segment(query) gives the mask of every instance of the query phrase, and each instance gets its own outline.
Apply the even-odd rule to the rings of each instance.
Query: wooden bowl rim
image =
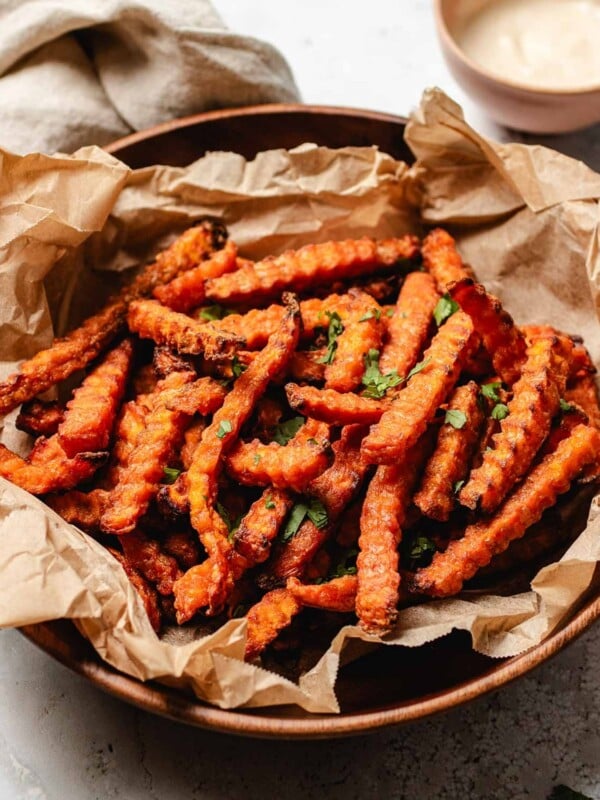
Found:
[[[596,589],[595,595],[588,598],[563,627],[553,633],[544,641],[522,654],[501,662],[482,675],[468,680],[449,689],[390,707],[373,711],[320,715],[316,714],[303,718],[278,716],[273,712],[222,709],[208,705],[175,689],[153,683],[146,683],[117,671],[94,654],[93,658],[77,658],[66,649],[52,622],[29,626],[19,629],[23,635],[61,663],[86,678],[97,687],[116,697],[147,711],[184,723],[224,733],[263,738],[309,739],[338,737],[370,733],[447,711],[499,688],[526,674],[557,653],[583,633],[600,615],[600,595]],[[279,113],[292,115],[298,113],[332,116],[342,115],[406,126],[407,118],[382,112],[344,107],[292,104],[268,104],[200,113],[161,124],[116,140],[103,149],[115,155],[123,149],[163,134],[215,120]],[[80,635],[71,622],[74,634]]]

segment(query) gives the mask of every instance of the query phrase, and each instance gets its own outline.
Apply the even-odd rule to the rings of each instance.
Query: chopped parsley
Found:
[[[342,553],[340,560],[331,571],[329,575],[329,579],[333,579],[342,577],[346,575],[352,575],[357,573],[356,559],[358,555],[358,550],[355,548],[350,548]]]
[[[232,431],[232,425],[230,421],[225,419],[220,422],[216,435],[219,439],[223,439],[226,435]]]
[[[456,429],[462,429],[467,421],[467,417],[465,413],[459,410],[453,409],[448,409],[445,414],[444,423],[449,424]]]
[[[500,400],[499,390],[502,385],[500,381],[496,381],[485,384],[480,387],[481,395],[497,404]]]
[[[571,404],[566,401],[562,398],[560,400],[560,410],[564,413],[568,413],[573,412],[575,411],[575,407]]]
[[[458,494],[464,485],[466,480],[462,479],[464,480],[459,480],[454,483],[453,490],[454,494]]]
[[[409,569],[413,570],[419,567],[423,567],[428,565],[437,549],[433,541],[428,537],[421,533],[415,532],[411,536],[407,536],[402,543],[402,555],[406,562]]]
[[[492,410],[491,415],[493,419],[500,421],[507,417],[509,415],[509,411],[508,406],[502,403],[497,403]]]
[[[256,467],[260,462],[262,458],[262,457],[259,453],[255,453],[253,457],[253,462]]]
[[[422,371],[431,361],[431,358],[426,358],[417,364],[410,370],[406,377],[406,382],[415,375]]]
[[[375,349],[370,349],[365,357],[365,371],[362,378],[362,383],[366,388],[363,393],[363,396],[375,399],[379,399],[383,397],[389,388],[396,386],[403,381],[395,370],[383,375],[379,368],[379,351]]]
[[[177,479],[181,473],[181,470],[173,468],[167,466],[163,468],[164,478],[162,483],[169,484],[173,484]]]
[[[433,312],[434,319],[438,327],[458,310],[459,310],[459,306],[447,293],[439,299]]]
[[[281,541],[286,542],[294,537],[305,518],[308,518],[319,529],[324,528],[328,523],[328,518],[326,509],[320,501],[314,498],[308,501],[299,501],[293,507],[281,534]]]
[[[235,379],[239,378],[242,373],[246,371],[247,365],[240,362],[237,355],[234,355],[231,364],[231,368],[232,374]]]
[[[229,532],[228,539],[229,542],[233,542],[236,533],[240,525],[241,521],[243,515],[239,515],[236,519],[232,519],[231,515],[227,509],[218,501],[216,503],[216,509],[226,526]]]
[[[276,505],[272,498],[268,498],[265,502],[265,508],[269,510],[271,510],[275,509]]]
[[[273,441],[283,446],[287,444],[298,432],[304,424],[305,420],[304,416],[297,416],[276,425],[273,436]]]
[[[391,307],[393,308],[388,308],[385,312],[386,316],[389,318],[393,317],[395,312],[395,308]]]
[[[381,317],[381,309],[373,308],[364,314],[358,321],[361,322],[367,321],[373,318],[379,321]]]
[[[198,315],[199,317],[208,321],[220,320],[229,315],[236,313],[235,311],[226,308],[218,304],[204,307],[200,310]]]
[[[327,311],[325,312],[329,319],[329,323],[327,333],[327,347],[325,355],[321,358],[317,360],[317,363],[332,364],[334,360],[336,349],[337,351],[337,339],[344,329],[341,318],[337,312],[331,312]]]

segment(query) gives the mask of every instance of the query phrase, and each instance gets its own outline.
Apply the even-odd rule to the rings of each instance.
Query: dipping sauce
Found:
[[[467,21],[456,38],[465,55],[501,79],[547,89],[584,89],[600,85],[600,0],[493,0]]]

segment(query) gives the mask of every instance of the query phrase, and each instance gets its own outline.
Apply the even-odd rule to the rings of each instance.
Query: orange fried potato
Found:
[[[268,558],[272,543],[294,501],[289,492],[283,489],[267,488],[258,499],[252,505],[242,519],[234,540],[235,548],[252,566],[263,562]]]
[[[154,394],[144,397],[139,396],[135,399],[124,404],[121,409],[115,428],[115,440],[108,470],[106,475],[102,482],[103,488],[112,488],[119,482],[122,472],[126,467],[129,456],[135,445],[139,433],[144,429],[146,417],[149,411],[150,399]]]
[[[284,408],[283,404],[280,400],[267,396],[263,396],[258,402],[256,408],[256,423],[254,429],[255,434],[260,438],[270,440],[273,438],[274,431],[284,415]]]
[[[135,370],[131,378],[132,395],[151,394],[155,389],[158,378],[152,363],[145,364]]]
[[[174,411],[179,411],[190,416],[197,413],[203,416],[211,414],[221,406],[227,393],[225,388],[216,381],[209,377],[204,377],[175,389],[165,392],[164,403],[167,408]]]
[[[268,646],[302,609],[302,604],[286,589],[282,588],[273,590],[264,595],[262,599],[251,608],[246,615],[247,623],[247,637],[245,653],[246,660],[253,660]]]
[[[127,319],[130,330],[145,339],[152,339],[159,345],[164,345],[180,353],[189,354],[203,354],[207,359],[230,357],[238,349],[244,345],[244,340],[208,324],[202,324],[185,315],[171,310],[154,300],[133,301],[129,306]]]
[[[195,267],[178,276],[168,283],[156,287],[153,291],[153,296],[164,305],[177,312],[186,312],[202,304],[205,298],[205,281],[210,278],[215,278],[233,271],[237,268],[237,246],[229,240],[223,249],[215,252],[212,256]]]
[[[392,465],[382,465],[378,467],[368,487],[363,505],[360,523],[359,552],[357,559],[358,588],[356,598],[356,610],[360,626],[368,633],[382,635],[388,632],[396,621],[400,582],[398,548],[402,535],[402,530],[415,486],[427,452],[427,440],[422,440],[412,447],[405,458]]]
[[[394,370],[404,379],[418,361],[433,326],[433,313],[440,296],[436,288],[434,279],[429,273],[414,272],[407,275],[399,294],[398,299],[388,326],[388,336],[379,358],[379,367],[383,375]]]
[[[389,406],[389,402],[385,400],[379,400],[363,397],[349,392],[341,393],[331,389],[321,389],[289,383],[285,388],[288,401],[291,407],[305,415],[332,424],[342,425],[353,424],[370,424],[378,422],[384,412]]]
[[[303,584],[296,578],[289,578],[286,588],[302,606],[312,607],[334,612],[350,613],[354,611],[358,584],[357,575],[345,575],[324,583],[316,584]]]
[[[133,356],[133,346],[131,341],[126,339],[106,355],[96,368],[92,370],[79,387],[74,390],[72,397],[67,403],[63,419],[58,429],[59,442],[68,456],[72,459],[78,452],[106,450],[109,444],[117,413],[125,391]]]
[[[325,387],[340,392],[349,392],[359,388],[365,369],[365,357],[370,350],[380,350],[385,325],[381,320],[382,309],[373,298],[357,289],[351,288],[348,293],[351,298],[350,308],[342,331],[336,339],[336,348],[331,361],[325,368]]]
[[[76,526],[88,533],[98,533],[100,529],[100,520],[107,506],[109,496],[109,492],[103,489],[94,489],[87,493],[76,490],[69,491],[63,494],[49,495],[44,499],[46,503],[67,522]]]
[[[160,487],[156,498],[158,507],[162,515],[168,519],[174,519],[189,514],[190,509],[189,496],[188,476],[187,471],[181,473],[174,482]],[[189,470],[193,461],[192,455],[192,461],[187,468]],[[197,447],[194,450],[196,453]]]
[[[56,433],[64,415],[64,408],[54,401],[47,402],[38,400],[33,400],[26,403],[24,403],[17,417],[15,425],[18,429],[27,433],[33,436],[42,436],[49,437]]]
[[[101,310],[63,338],[55,339],[50,348],[41,351],[21,364],[19,371],[0,384],[0,415],[4,415],[21,404],[35,397],[79,370],[83,369],[94,360],[124,327],[128,303],[140,297],[148,295],[156,285],[170,280],[180,272],[193,266],[210,253],[221,243],[226,235],[223,226],[212,221],[204,221],[182,234],[167,250],[158,255],[155,262],[147,266]]]
[[[534,339],[527,351],[527,358],[522,368],[522,376],[513,387],[513,397],[508,404],[508,415],[500,422],[500,432],[492,436],[493,448],[485,451],[481,465],[471,473],[468,481],[459,494],[460,503],[473,510],[479,509],[489,514],[497,508],[514,484],[526,473],[540,447],[550,430],[552,419],[558,413],[560,397],[564,392],[568,370],[571,341],[564,337],[549,336]]]
[[[182,465],[184,470],[188,470],[192,462],[194,453],[201,440],[202,435],[206,426],[206,422],[203,418],[199,418],[192,421],[184,433],[184,444],[180,452]]]
[[[184,372],[194,369],[193,361],[190,356],[181,355],[163,346],[156,346],[153,351],[152,366],[156,380],[166,378],[171,372]],[[152,392],[155,388],[155,384],[151,390]]]
[[[426,465],[419,489],[414,498],[414,504],[428,517],[441,521],[447,521],[455,505],[455,485],[467,477],[470,462],[478,442],[484,419],[484,415],[479,402],[479,387],[475,382],[471,382],[456,389],[448,402],[448,409],[465,416],[458,421],[463,424],[459,429],[448,422],[441,426],[435,450]]]
[[[324,358],[326,354],[325,348],[319,348],[315,350],[303,351],[296,351],[293,355],[287,367],[287,374],[292,378],[297,381],[312,383],[317,383],[325,381],[325,369]]]
[[[472,349],[473,324],[469,316],[457,311],[439,330],[425,354],[422,362],[423,368],[411,377],[376,425],[372,427],[370,432],[363,442],[363,450],[367,459],[374,463],[393,463],[401,459],[418,440],[434,417],[438,408],[445,400],[457,381],[466,358]]]
[[[433,277],[441,294],[446,293],[451,285],[466,278],[473,278],[472,272],[463,262],[457,250],[455,241],[448,232],[439,228],[435,228],[424,238],[422,247],[423,266]]]
[[[297,301],[293,295],[284,295],[287,312],[278,330],[270,339],[266,347],[235,383],[222,406],[215,414],[211,424],[204,431],[200,444],[194,454],[193,462],[187,473],[188,491],[192,524],[208,554],[211,565],[200,572],[186,573],[174,588],[177,618],[180,623],[190,618],[200,607],[194,603],[208,597],[208,614],[214,614],[222,607],[232,587],[232,576],[229,562],[232,546],[228,539],[227,527],[213,506],[217,492],[217,480],[221,467],[222,456],[233,446],[243,425],[249,418],[258,400],[265,392],[271,379],[284,369],[297,345],[300,331],[300,313]]]
[[[330,449],[328,424],[308,419],[298,433],[284,446],[274,442],[266,444],[257,439],[249,443],[239,442],[233,447],[226,458],[226,468],[230,476],[243,485],[256,486],[270,485],[278,489],[290,489],[301,492],[308,483],[323,472],[328,466]]]
[[[206,281],[206,296],[216,302],[257,302],[275,296],[286,289],[297,291],[320,284],[328,284],[340,278],[347,279],[370,273],[375,270],[390,270],[396,268],[399,262],[415,260],[419,254],[419,243],[415,236],[405,236],[401,238],[376,241],[366,238],[355,240],[308,245],[296,251],[288,251],[279,256],[268,257],[252,266],[245,267],[232,274]]]
[[[131,583],[138,594],[141,600],[153,629],[158,633],[162,625],[162,617],[158,594],[155,588],[134,568],[129,563],[124,554],[113,548],[108,548],[109,552],[121,565]]]
[[[476,330],[480,336],[486,349],[490,355],[494,370],[504,383],[511,386],[518,380],[526,355],[526,345],[525,338],[510,316],[503,308],[499,300],[485,290],[483,286],[470,279],[465,279],[452,286],[449,294],[472,319]]]
[[[170,595],[173,591],[173,584],[182,574],[176,559],[164,551],[158,542],[149,538],[140,531],[136,530],[130,533],[121,536],[119,540],[128,563],[156,588],[160,595]]]
[[[190,531],[170,531],[164,538],[162,542],[164,551],[174,557],[184,570],[188,570],[192,567],[200,563],[201,557],[201,552],[198,540],[194,532]]]
[[[572,432],[571,436],[561,441],[554,453],[550,453],[536,466],[491,519],[485,519],[468,526],[462,538],[451,542],[445,552],[436,554],[430,566],[417,572],[414,581],[414,588],[419,592],[438,597],[450,596],[460,591],[464,582],[472,577],[478,569],[489,564],[493,556],[504,551],[512,540],[520,538],[530,526],[539,520],[544,510],[553,505],[559,495],[565,492],[584,467],[595,459],[600,445],[600,433],[595,429],[581,424]]]
[[[590,374],[585,374],[569,382],[564,394],[564,399],[569,403],[573,403],[580,407],[586,414],[591,424],[600,430],[600,409],[598,393],[598,388],[594,376]]]
[[[172,411],[167,408],[162,397],[172,389],[177,389],[194,379],[194,373],[190,372],[174,373],[158,383],[150,412],[146,415],[143,428],[136,437],[134,445],[127,458],[127,463],[121,471],[118,482],[111,493],[109,505],[102,518],[102,528],[105,533],[120,535],[133,532],[140,518],[147,510],[150,502],[155,496],[164,477],[164,468],[169,462],[182,440],[188,415],[178,411]]]

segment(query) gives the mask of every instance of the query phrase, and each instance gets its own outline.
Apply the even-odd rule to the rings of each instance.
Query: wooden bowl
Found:
[[[258,737],[299,738],[326,738],[369,732],[443,712],[498,688],[535,668],[581,634],[600,614],[600,581],[596,581],[582,604],[560,630],[522,656],[496,661],[472,651],[468,634],[457,632],[419,648],[383,647],[341,669],[337,688],[342,714],[313,715],[293,707],[229,711],[208,706],[188,694],[153,683],[144,683],[120,673],[104,663],[71,622],[65,620],[24,627],[23,634],[66,666],[90,680],[96,686],[143,709],[190,724],[225,732]],[[377,145],[398,159],[413,160],[403,140],[405,119],[391,115],[347,109],[293,105],[274,105],[206,113],[165,124],[117,141],[106,149],[134,168],[157,163],[183,166],[210,150],[230,149],[250,158],[263,149],[294,146],[307,141],[332,147],[351,145]]]

